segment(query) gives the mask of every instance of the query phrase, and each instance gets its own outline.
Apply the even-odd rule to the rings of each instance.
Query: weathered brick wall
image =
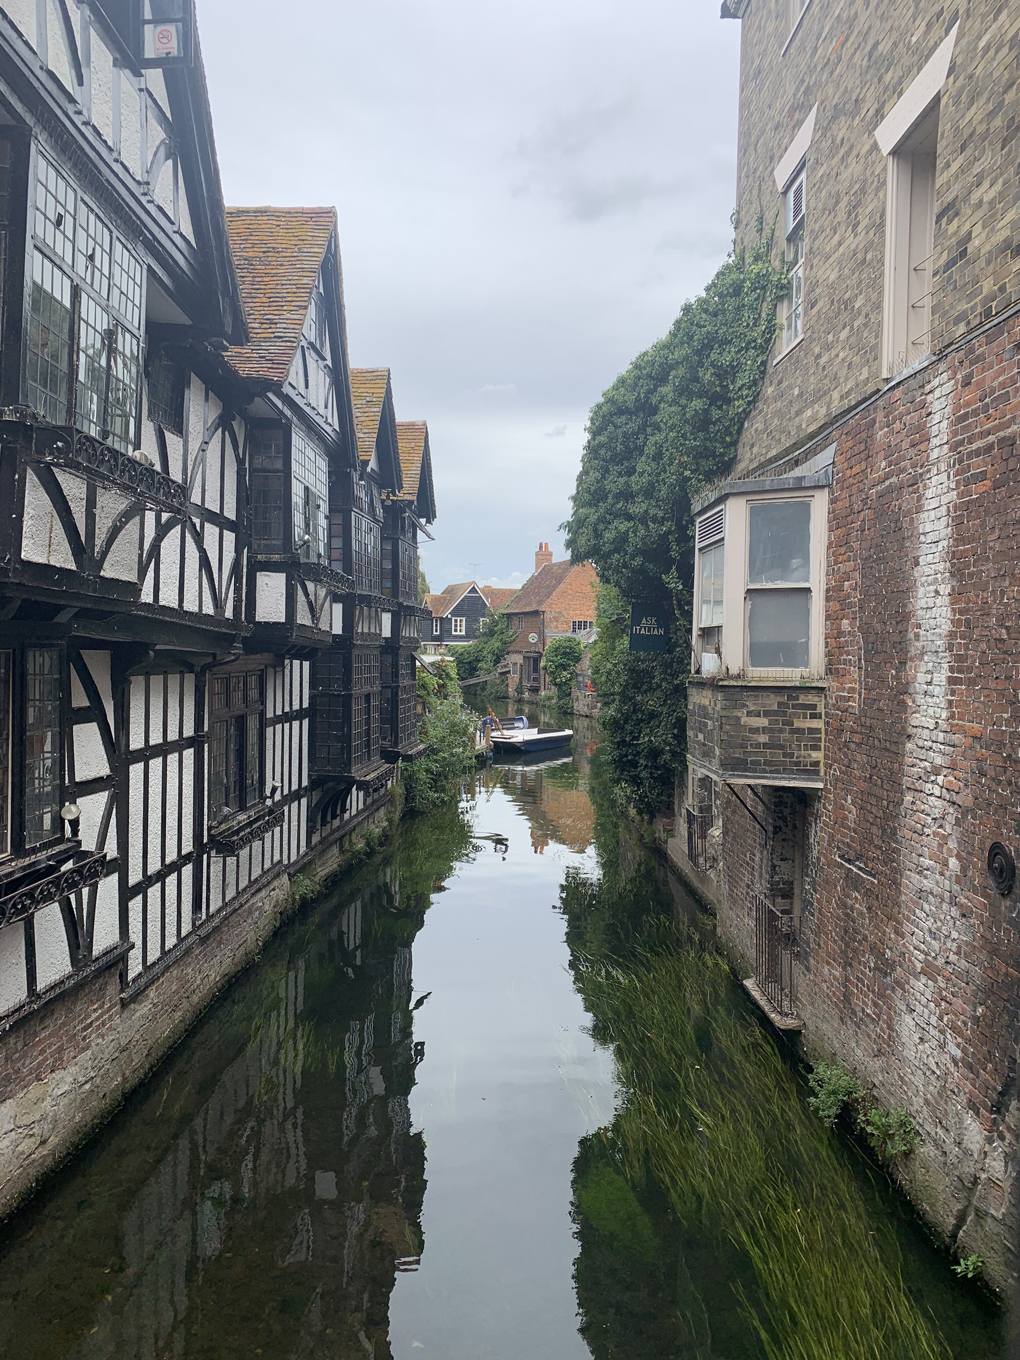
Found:
[[[882,385],[880,353],[885,245],[886,160],[872,134],[959,17],[960,27],[941,103],[936,196],[932,345],[934,352],[1020,300],[1020,124],[1017,120],[1020,8],[1003,0],[975,0],[960,8],[919,0],[880,6],[855,0],[814,0],[788,44],[785,3],[751,4],[743,20],[738,184],[739,240],[748,242],[759,205],[768,225],[782,205],[772,172],[815,103],[819,107],[807,161],[804,339],[768,370],[762,392],[741,436],[736,468],[745,472],[794,447]],[[784,226],[780,218],[776,231],[778,256]]]
[[[576,566],[549,599],[546,611],[546,630],[548,634],[570,633],[572,620],[585,620],[594,621],[597,593],[599,582],[593,566],[587,562]]]
[[[821,778],[824,733],[824,687],[815,684],[789,685],[744,682],[691,680],[688,690],[688,751],[692,761],[735,778],[768,779]]]
[[[855,1070],[885,1107],[905,1107],[921,1134],[920,1146],[900,1169],[908,1188],[936,1225],[966,1253],[980,1253],[994,1282],[1005,1284],[1017,1267],[1018,1227],[1013,1210],[1019,1117],[1016,1082],[1020,1021],[1020,887],[1002,898],[990,880],[985,861],[991,842],[1001,841],[1020,857],[1020,780],[1016,736],[1020,726],[1020,451],[1020,320],[1000,323],[903,382],[831,432],[837,446],[830,508],[826,608],[827,669],[825,787],[807,806],[798,1006],[809,1050],[837,1055]],[[722,933],[745,959],[754,948],[748,895],[763,879],[744,812],[729,795],[724,802]]]

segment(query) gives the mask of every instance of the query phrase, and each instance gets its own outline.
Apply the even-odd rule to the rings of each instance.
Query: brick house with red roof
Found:
[[[547,687],[541,659],[548,641],[555,636],[568,636],[586,633],[594,626],[599,579],[591,563],[554,562],[548,543],[540,543],[535,555],[535,572],[502,612],[507,614],[514,639],[506,655],[510,668],[507,685],[512,692],[520,679],[524,694],[538,694]]]

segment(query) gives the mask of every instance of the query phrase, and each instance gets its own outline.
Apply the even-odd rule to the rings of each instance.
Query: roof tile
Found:
[[[226,208],[227,226],[235,268],[249,328],[249,345],[227,349],[226,358],[240,376],[284,383],[296,353],[322,260],[337,221],[335,208],[266,207]]]

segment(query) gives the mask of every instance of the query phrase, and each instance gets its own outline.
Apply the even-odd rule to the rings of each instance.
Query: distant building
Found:
[[[507,683],[512,692],[521,678],[524,694],[539,694],[546,686],[541,659],[548,641],[554,636],[587,635],[594,626],[599,579],[591,563],[553,562],[548,543],[541,543],[535,554],[535,572],[509,604],[504,606],[514,638],[507,653],[510,669]]]
[[[481,624],[489,610],[500,613],[516,594],[517,590],[482,586],[472,581],[453,584],[440,593],[426,596],[425,605],[432,615],[431,623],[426,628],[424,638],[432,647],[465,644],[477,639]]]

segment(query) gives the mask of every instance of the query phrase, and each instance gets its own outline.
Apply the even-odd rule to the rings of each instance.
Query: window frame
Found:
[[[432,618],[432,634],[433,638],[442,637],[442,616],[438,616]]]
[[[827,485],[733,493],[726,497],[724,538],[715,536],[700,547],[696,559],[691,642],[695,665],[704,675],[719,673],[730,678],[793,680],[821,678],[824,674],[825,557],[827,538],[828,491]],[[805,584],[754,585],[749,582],[750,518],[753,505],[808,501],[811,506],[808,580]],[[797,589],[809,591],[809,624],[808,665],[804,667],[752,667],[749,663],[748,611],[750,595],[756,590]],[[702,669],[701,588],[700,555],[724,543],[723,618],[717,649],[718,667],[711,671]],[[698,524],[716,513],[719,501],[698,514]]]
[[[595,626],[593,620],[581,619],[571,619],[571,634],[579,634],[589,631]]]
[[[780,358],[803,339],[805,300],[804,287],[806,252],[806,160],[802,160],[782,191],[784,232],[784,259],[788,273],[787,290],[780,304],[780,328],[779,332]],[[801,191],[800,212],[796,212],[796,194],[799,187]]]
[[[124,453],[137,447],[142,398],[146,278],[146,262],[140,251],[128,242],[48,150],[36,145],[30,169],[20,388],[26,401],[54,425],[67,425]],[[32,376],[49,363],[44,346],[35,350],[32,338],[37,329],[37,289],[68,312],[60,354],[64,391],[43,388]],[[67,288],[69,299],[65,304],[36,274],[46,275],[46,265]],[[105,263],[96,280],[93,259],[82,247],[91,241]],[[90,317],[93,357],[82,337]],[[69,232],[61,205],[74,213]],[[89,414],[87,403],[91,396],[93,408]],[[51,205],[56,216],[46,216]],[[52,184],[45,171],[52,172]]]
[[[930,355],[934,277],[934,245],[940,113],[941,98],[935,97],[887,155],[887,178],[882,326],[882,377],[891,377]],[[915,339],[911,339],[913,312],[922,306],[922,320],[927,323]],[[927,291],[917,297],[914,275],[923,268],[927,274]]]
[[[466,637],[466,616],[450,616],[451,630],[451,637]]]
[[[266,702],[267,680],[265,667],[248,665],[213,672],[209,677],[208,706],[207,810],[209,827],[218,827],[251,814],[265,805],[266,737]],[[214,769],[218,743],[223,740],[224,771],[221,779]],[[239,807],[231,807],[227,796],[234,794],[234,784],[244,797]],[[236,758],[241,752],[240,769],[232,780],[228,760]],[[227,703],[217,702],[219,685],[225,686]],[[257,768],[253,773],[249,763],[253,754],[253,743]],[[244,694],[236,695],[235,681],[240,681]],[[239,724],[243,719],[243,736],[238,743]],[[257,696],[253,691],[251,680],[257,681]]]
[[[0,791],[0,803],[6,798],[6,832],[0,824],[0,865],[45,853],[66,839],[65,826],[60,814],[67,797],[65,763],[69,732],[68,698],[70,687],[66,648],[52,640],[43,639],[37,642],[13,644],[0,649],[9,660],[5,696],[0,685],[0,742],[6,735],[7,761],[4,791]],[[53,825],[35,839],[29,833],[29,746],[28,713],[30,700],[28,666],[30,653],[43,651],[55,653],[56,696],[48,702],[56,704],[56,720],[48,733],[55,738],[56,749],[51,758],[56,764],[56,778],[50,807]]]

